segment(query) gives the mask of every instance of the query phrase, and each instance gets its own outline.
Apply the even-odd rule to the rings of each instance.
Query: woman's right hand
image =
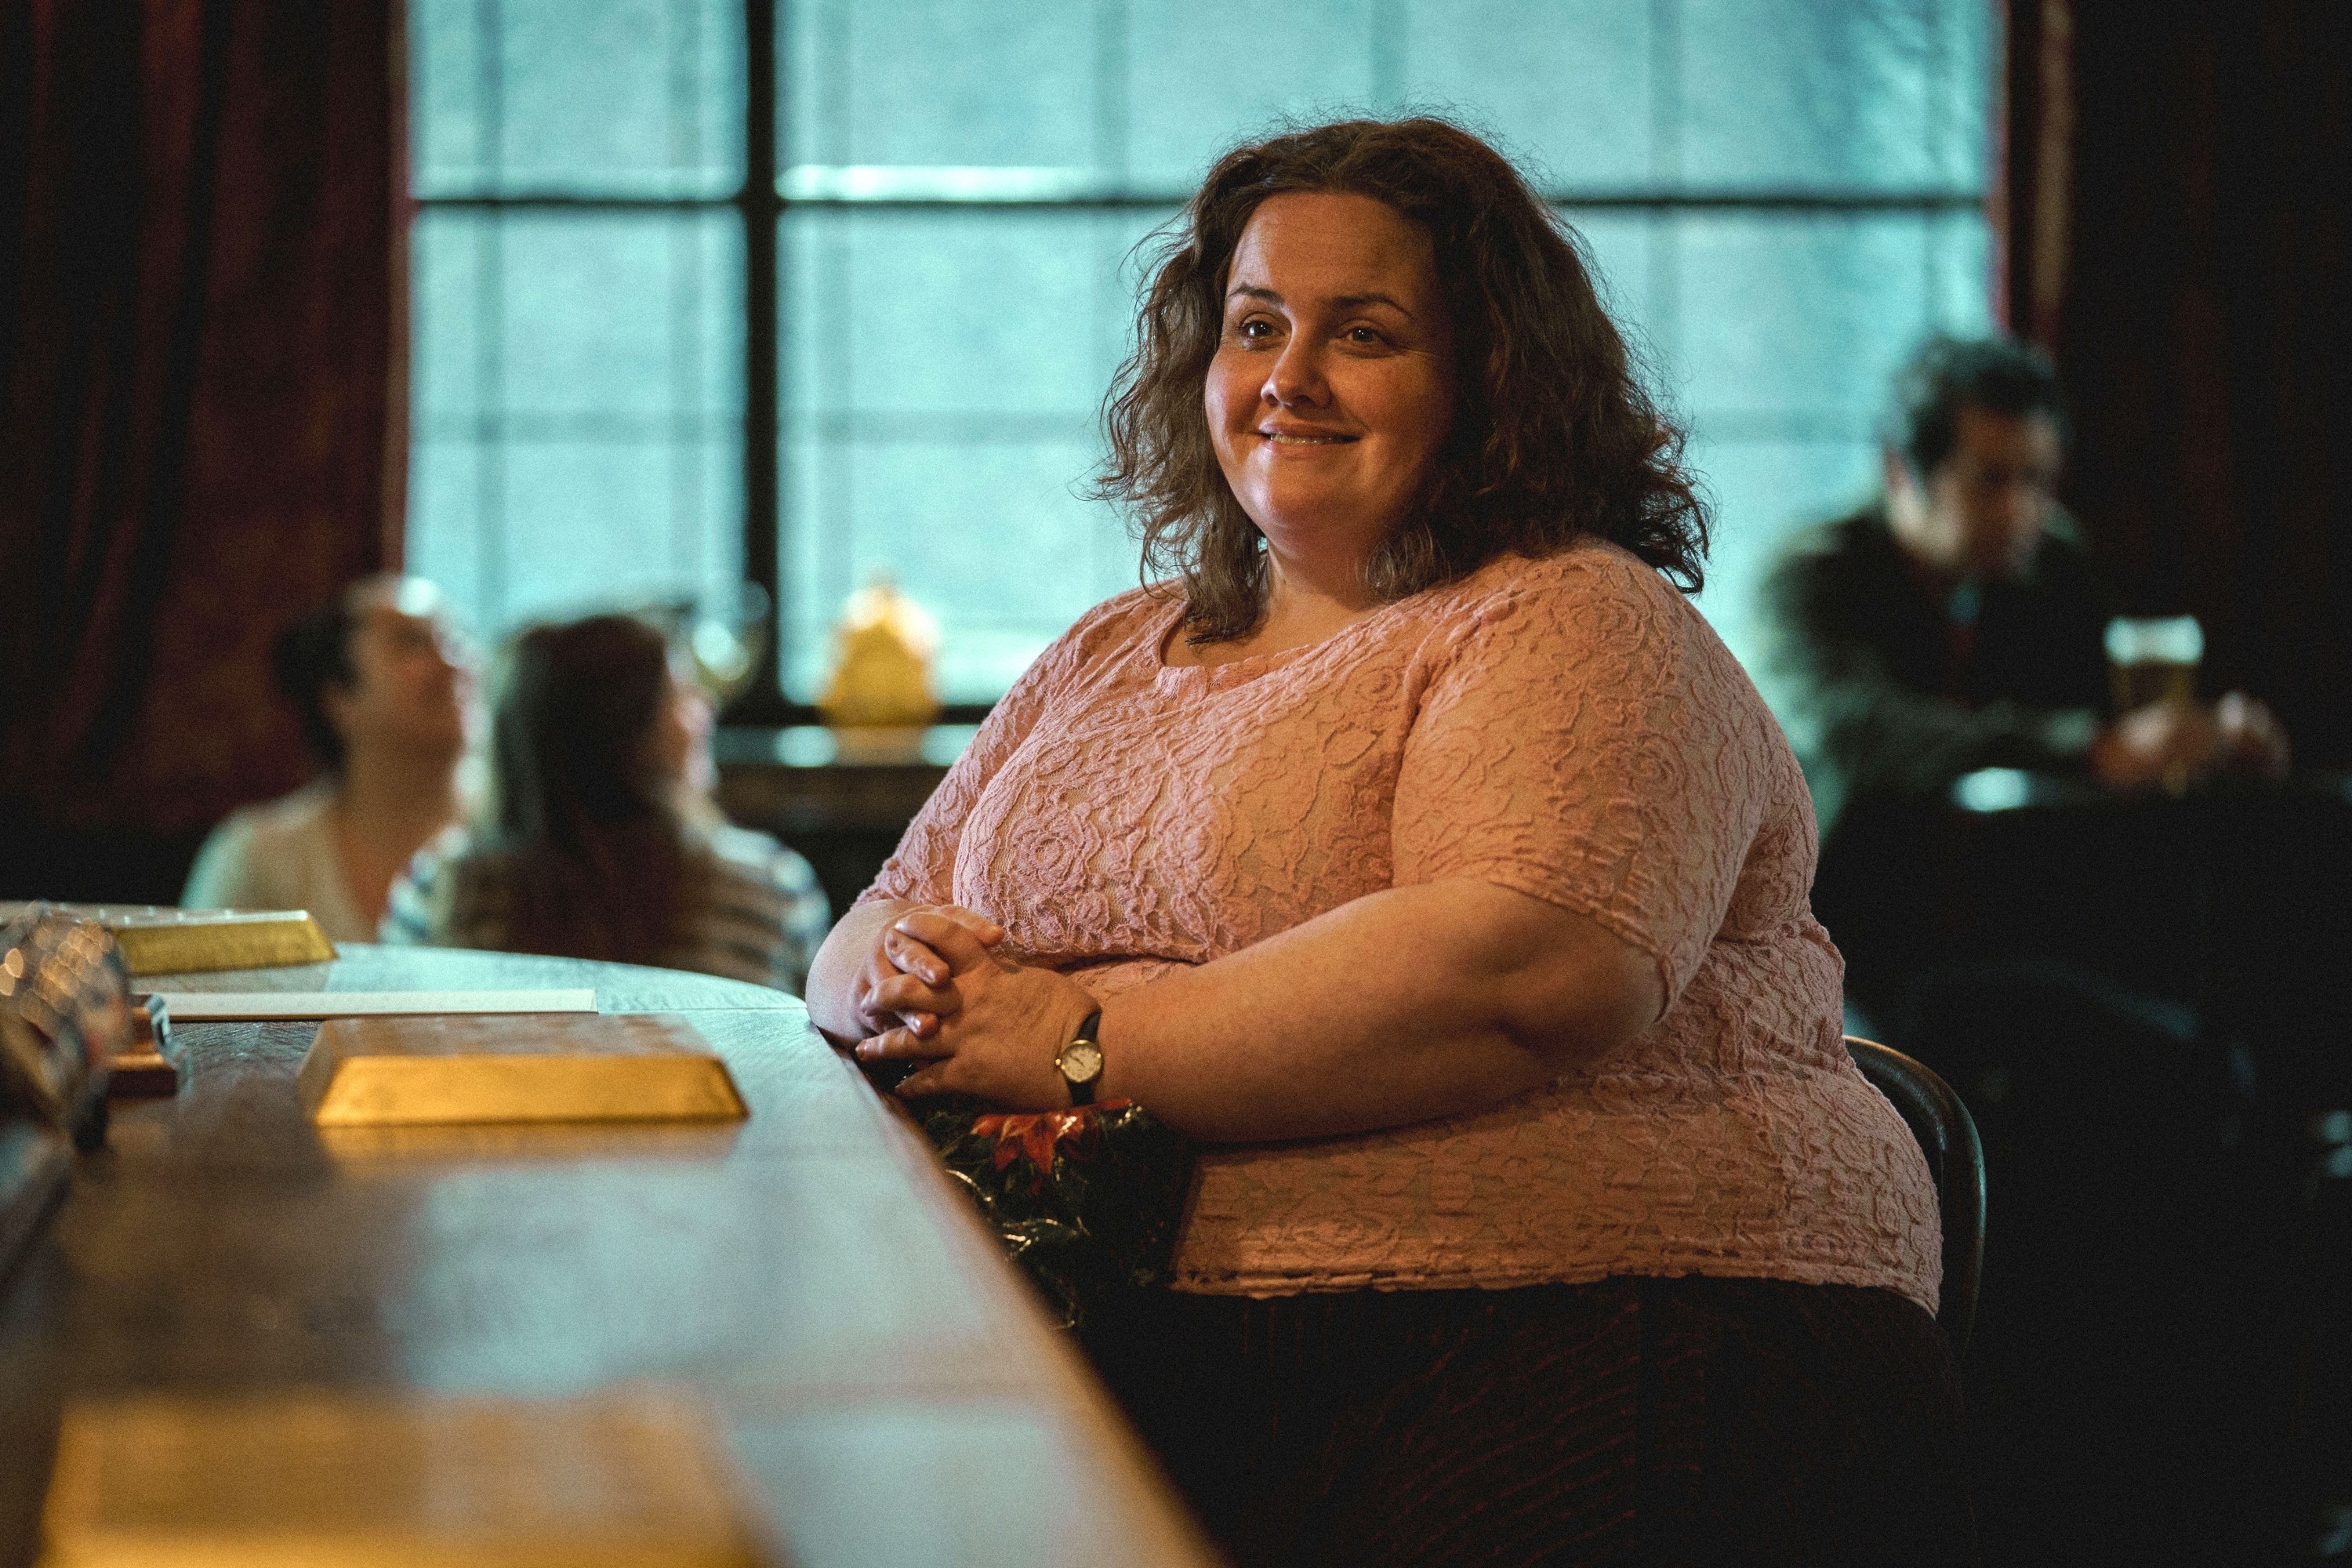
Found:
[[[898,928],[908,915],[925,913],[945,917],[970,931],[985,948],[994,949],[1005,938],[1002,926],[985,915],[956,904],[902,908],[884,928],[853,979],[850,998],[858,1026],[866,1038],[903,1026],[920,1038],[937,1032],[940,1017],[956,1012],[961,1004],[952,983],[950,964],[933,949]]]

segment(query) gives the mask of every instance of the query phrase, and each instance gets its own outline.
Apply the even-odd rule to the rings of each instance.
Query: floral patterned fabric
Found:
[[[1467,877],[1517,889],[1591,918],[1655,960],[1670,1002],[1659,1023],[1598,1065],[1479,1112],[1342,1138],[1207,1148],[1174,1264],[1179,1289],[1248,1296],[1362,1288],[1491,1287],[1693,1273],[1891,1288],[1933,1310],[1940,1271],[1936,1200],[1924,1160],[1901,1120],[1852,1065],[1842,1042],[1841,959],[1807,903],[1816,849],[1813,817],[1795,758],[1746,675],[1685,597],[1623,551],[1590,542],[1540,561],[1506,556],[1465,579],[1380,608],[1321,644],[1209,668],[1169,668],[1160,655],[1181,605],[1138,590],[1094,609],[1031,667],[925,807],[866,896],[962,903],[1003,923],[1009,958],[1064,970],[1103,996],[1224,955],[1376,889]]]

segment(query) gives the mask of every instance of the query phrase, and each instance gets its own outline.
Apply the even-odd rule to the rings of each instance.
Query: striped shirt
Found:
[[[675,923],[670,938],[656,951],[625,956],[631,961],[722,976],[801,994],[810,963],[830,926],[828,901],[806,859],[763,833],[721,823],[693,827],[688,833],[694,897]],[[471,853],[462,837],[441,852],[421,853],[393,888],[378,939],[383,942],[518,951],[511,931],[512,889],[507,885],[502,857]]]

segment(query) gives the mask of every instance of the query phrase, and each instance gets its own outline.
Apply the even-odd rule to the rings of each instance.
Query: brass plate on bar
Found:
[[[44,1568],[752,1568],[770,1560],[711,1424],[693,1404],[651,1390],[574,1400],[428,1399],[308,1391],[248,1398],[148,1397],[73,1404],[66,1412],[46,1509]]]
[[[723,1062],[688,1022],[676,1016],[479,1015],[341,1017],[323,1023],[298,1075],[298,1092],[313,1122],[322,1127],[472,1122],[743,1120],[749,1113]]]
[[[133,975],[267,968],[331,961],[337,956],[333,945],[306,911],[215,914],[176,921],[109,924]]]
[[[98,922],[114,937],[131,975],[264,968],[333,961],[338,956],[332,944],[307,911],[189,910],[160,906],[121,906],[61,903],[47,907]],[[0,902],[0,920],[29,906],[21,902]]]

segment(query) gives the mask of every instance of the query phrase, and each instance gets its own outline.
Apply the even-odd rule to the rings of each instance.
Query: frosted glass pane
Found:
[[[1093,0],[1029,0],[1018,6],[974,5],[968,0],[903,0],[887,7],[833,2],[794,6],[785,60],[788,138],[785,163],[1087,165],[1095,164],[1096,5]]]
[[[828,651],[827,635],[849,588],[856,586],[849,533],[834,521],[846,515],[847,458],[841,447],[789,432],[781,445],[780,663],[785,692],[792,700],[811,701],[822,682]]]
[[[822,210],[788,212],[778,225],[780,353],[782,403],[786,411],[840,402],[846,377],[847,310],[843,281],[849,277],[845,247],[849,214]]]
[[[406,29],[410,48],[411,135],[415,187],[421,195],[471,191],[483,184],[483,172],[490,163],[482,91],[483,38],[478,27],[479,0],[408,0]]]
[[[1184,193],[1195,188],[1216,155],[1244,136],[1263,132],[1280,114],[1317,120],[1368,110],[1374,89],[1374,5],[1370,0],[1292,0],[1274,11],[1252,0],[1134,0],[1130,7],[1127,135],[1130,172],[1140,188]]]
[[[480,512],[481,450],[476,443],[462,439],[419,439],[415,443],[408,480],[408,514],[404,551],[406,570],[436,582],[452,603],[461,622],[478,636],[491,629],[483,601],[480,559],[483,531]]]
[[[1930,72],[1939,65],[1945,37],[1934,20],[1953,0],[1795,0],[1767,5],[1753,0],[1682,0],[1681,171],[1696,186],[1751,185],[1821,188],[1914,187],[1940,184],[1948,175],[1931,152]]]
[[[829,629],[848,593],[885,569],[940,616],[949,637],[942,669],[951,700],[991,700],[1040,647],[1086,607],[1136,582],[1135,548],[1108,509],[1077,499],[1097,462],[1096,408],[1129,337],[1142,262],[1132,247],[1169,215],[1151,210],[1101,213],[793,213],[782,224],[786,426],[783,503],[786,685],[796,700],[813,697],[823,679]]]
[[[2000,51],[1995,6],[1966,0],[1941,0],[1933,7],[1927,108],[1932,157],[1937,176],[1954,189],[1978,189],[1987,183]]]
[[[738,578],[741,565],[740,381],[741,286],[738,220],[724,211],[628,215],[441,211],[420,219],[414,255],[416,458],[411,481],[409,560],[414,568],[443,582],[474,626],[495,637],[526,618],[593,605],[684,596]]]
[[[1608,0],[1407,0],[1403,12],[1404,100],[1434,108],[1499,139],[1504,151],[1526,162],[1541,186],[1621,187],[1643,184],[1652,173],[1651,6]]]
[[[1095,447],[1084,440],[992,443],[919,441],[845,443],[828,450],[799,442],[786,458],[794,478],[790,493],[820,514],[822,526],[801,530],[789,568],[788,685],[797,699],[813,698],[824,677],[830,628],[849,592],[884,571],[941,621],[941,695],[950,701],[992,700],[1039,650],[1088,606],[1131,580],[1131,547],[1113,516],[1076,495],[1095,460]]]
[[[1958,335],[1981,335],[1995,330],[1990,312],[1993,257],[1990,224],[1981,213],[1946,214],[1930,220],[1929,300],[1936,330]]]
[[[1093,281],[1097,298],[1097,336],[1095,348],[1094,380],[1097,399],[1108,387],[1112,374],[1132,349],[1138,301],[1150,282],[1160,244],[1155,236],[1181,215],[1174,208],[1154,208],[1102,214],[1097,218],[1097,271]]]
[[[1716,529],[1705,590],[1696,604],[1760,686],[1763,643],[1759,597],[1765,575],[1790,539],[1811,525],[1845,513],[1874,493],[1876,447],[1869,441],[1715,441],[1694,440],[1689,456],[1705,475],[1716,501]]]
[[[1589,268],[1603,306],[1630,340],[1643,340],[1652,334],[1651,272],[1657,249],[1653,241],[1655,221],[1650,217],[1617,214],[1570,211],[1569,221],[1584,239]]]
[[[1889,375],[1928,329],[1925,221],[1913,216],[1753,216],[1703,214],[1680,217],[1678,365],[1687,377],[1685,395],[1701,424],[1718,436],[1760,433],[1864,435],[1883,400]]]
[[[740,0],[502,0],[493,7],[464,0],[424,0],[409,16],[418,121],[416,186],[425,195],[543,190],[586,194],[660,195],[725,195],[741,183],[742,26]]]
[[[412,351],[410,370],[412,409],[421,426],[440,419],[470,417],[481,405],[479,380],[481,254],[478,242],[487,220],[473,212],[443,209],[422,212],[412,228],[410,251]]]
[[[1102,394],[1099,318],[1124,306],[1116,290],[1115,237],[1101,221],[1088,214],[954,211],[858,213],[787,219],[787,244],[794,275],[785,330],[790,350],[790,394],[794,406],[916,413],[984,412],[1087,416]]]
[[[841,69],[849,10],[847,0],[793,0],[778,11],[778,141],[780,167],[799,163],[846,163],[849,160],[840,137],[848,121],[849,85]]]
[[[740,428],[705,438],[684,448],[700,468],[700,488],[694,499],[699,510],[679,519],[678,535],[682,540],[698,530],[698,545],[693,556],[682,563],[685,575],[697,577],[715,594],[745,581],[748,574],[744,545],[744,458]]]
[[[731,562],[713,562],[703,553],[715,521],[740,530],[740,489],[729,443],[514,441],[505,450],[503,566],[506,579],[503,601],[495,607],[499,626],[607,606],[692,597],[729,574]]]
[[[502,218],[504,398],[509,409],[570,415],[730,414],[741,407],[741,300],[740,226],[731,212],[608,214],[518,213]]]

